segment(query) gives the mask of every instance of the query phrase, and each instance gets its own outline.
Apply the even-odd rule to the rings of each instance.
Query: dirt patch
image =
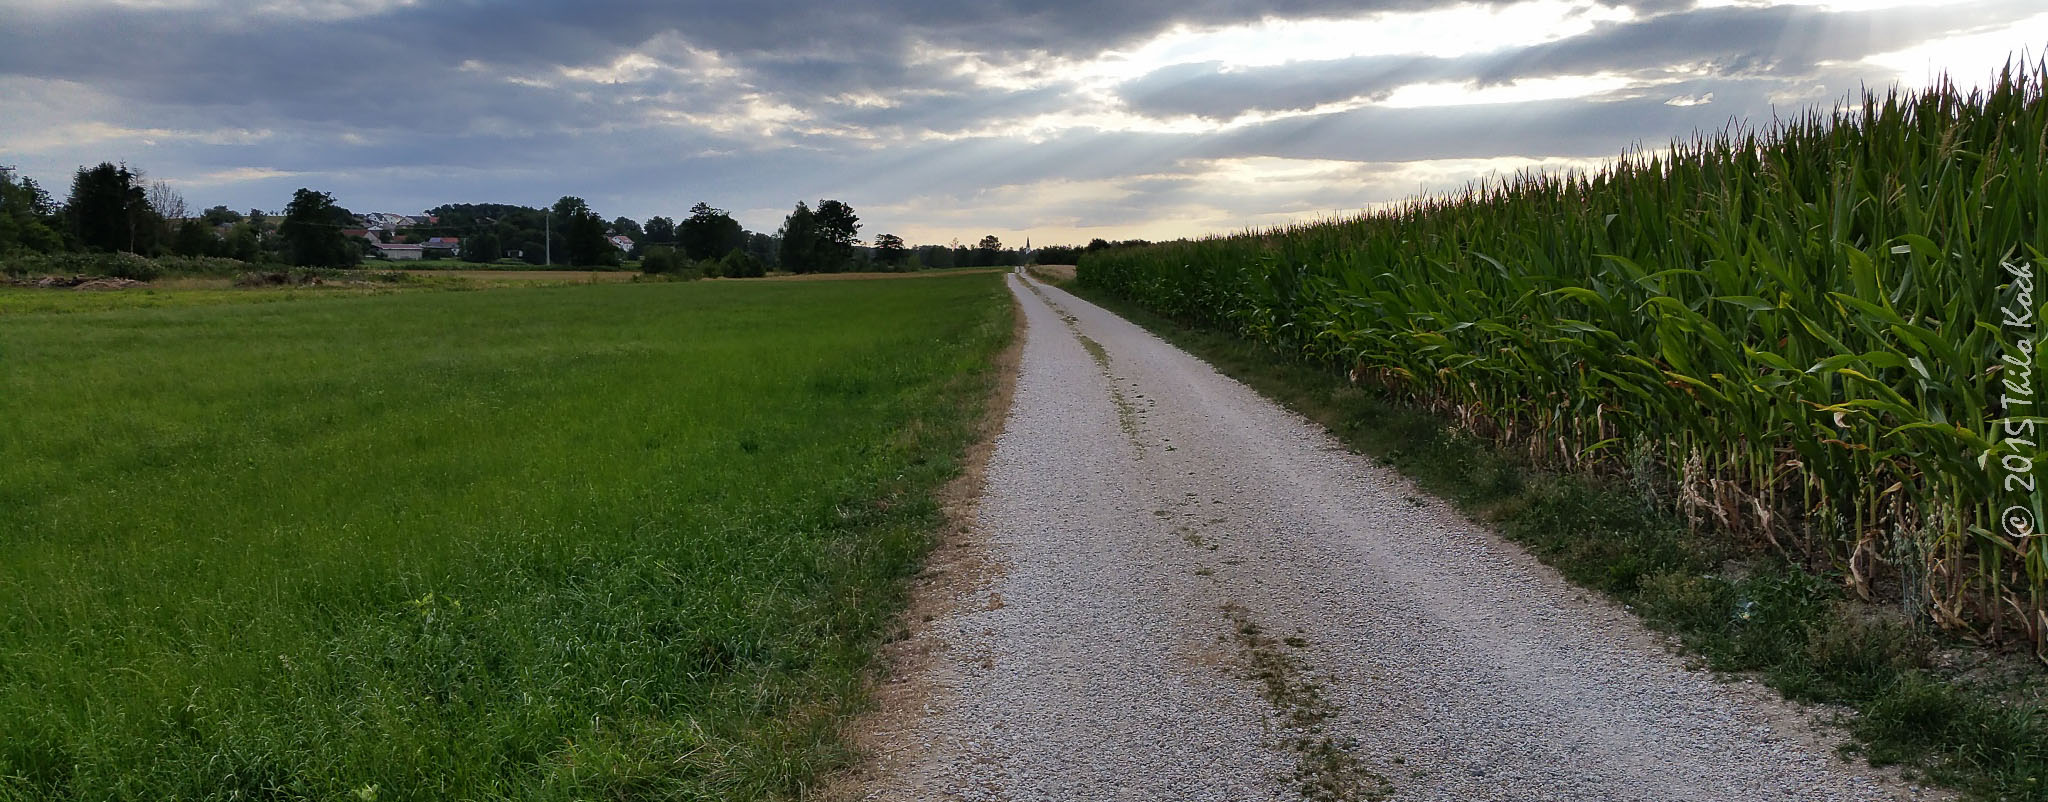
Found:
[[[869,685],[870,711],[849,724],[848,737],[863,761],[829,777],[803,798],[827,802],[848,802],[900,775],[925,747],[908,737],[934,695],[931,667],[948,645],[933,630],[932,623],[971,605],[993,610],[1004,604],[998,595],[981,596],[998,569],[985,544],[976,537],[976,503],[981,495],[988,465],[1012,404],[1025,340],[1025,314],[1013,297],[1014,320],[1011,344],[996,356],[997,383],[977,425],[978,436],[964,456],[961,474],[939,490],[938,498],[947,518],[921,572],[912,579],[911,597],[890,640],[879,652],[879,669]],[[840,277],[916,277],[912,274],[825,274]],[[928,275],[954,275],[968,271]]]
[[[80,283],[72,287],[72,290],[89,291],[119,290],[147,286],[146,282],[122,278],[103,278]]]
[[[69,289],[85,291],[117,290],[149,286],[146,282],[131,279],[81,275],[74,276],[47,276],[32,278],[7,279],[7,284],[11,286],[30,288],[53,289]]]
[[[306,272],[292,271],[265,271],[263,272],[246,272],[239,275],[234,281],[234,285],[238,287],[322,286],[326,283],[320,276]]]

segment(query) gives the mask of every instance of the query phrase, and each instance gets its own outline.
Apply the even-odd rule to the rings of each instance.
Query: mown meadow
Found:
[[[319,296],[281,302],[119,306],[96,296],[74,312],[46,299],[0,314],[0,771],[0,799],[734,799],[791,797],[847,756],[838,728],[859,703],[863,671],[940,516],[932,492],[953,475],[995,378],[990,363],[1011,334],[1010,301],[997,275],[878,282],[645,284]]]
[[[1592,174],[1524,175],[1347,219],[1192,241],[1090,252],[1080,260],[1075,288],[1192,349],[1494,525],[1582,585],[1600,590],[1679,639],[1709,667],[1753,673],[1790,697],[1852,709],[1849,749],[1987,799],[2048,799],[2048,718],[2040,660],[2048,658],[2048,549],[2041,536],[2040,269],[2048,248],[2048,64],[2009,71],[1984,90],[1867,94],[1851,105],[1629,155]]]

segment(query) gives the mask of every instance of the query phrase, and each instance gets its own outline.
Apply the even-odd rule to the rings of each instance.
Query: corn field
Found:
[[[1344,220],[1087,254],[1078,268],[1081,283],[1193,325],[1223,329],[1453,417],[1462,428],[1560,470],[1653,477],[1662,497],[1699,529],[1836,571],[1858,596],[1904,607],[1938,626],[1988,641],[2025,639],[2040,653],[2048,630],[2048,561],[2032,522],[2040,521],[2038,371],[2032,357],[2041,305],[2030,277],[2048,249],[2048,63],[2010,67],[1988,87],[1964,92],[1945,82],[1921,93],[1865,93],[1859,102],[1750,130],[1734,129],[1623,157],[1594,174],[1526,174]]]

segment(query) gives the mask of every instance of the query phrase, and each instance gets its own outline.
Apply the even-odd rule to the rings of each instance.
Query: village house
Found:
[[[416,244],[386,243],[375,243],[373,247],[381,258],[397,261],[416,261],[424,258],[424,246]]]

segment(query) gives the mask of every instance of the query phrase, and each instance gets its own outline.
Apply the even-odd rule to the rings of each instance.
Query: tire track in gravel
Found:
[[[941,656],[926,670],[923,709],[883,739],[896,761],[867,787],[867,799],[1063,800],[1752,800],[1858,800],[1944,798],[1831,755],[1831,735],[1764,688],[1692,671],[1629,615],[1573,586],[1513,546],[1335,441],[1326,432],[1120,318],[1059,290],[1011,275],[1028,327],[1012,411],[996,446],[976,512],[981,543],[999,568],[926,629]]]

